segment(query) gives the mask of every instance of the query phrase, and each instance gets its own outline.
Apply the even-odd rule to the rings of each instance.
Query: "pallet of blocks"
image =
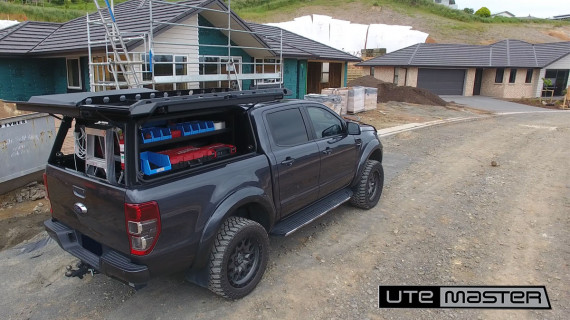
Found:
[[[347,112],[353,114],[359,113],[365,111],[365,105],[364,107],[365,97],[365,87],[356,86],[349,89],[347,108]]]
[[[348,99],[349,88],[325,88],[321,90],[321,94],[328,95],[333,95],[340,96],[341,100],[339,105],[340,105],[340,112],[336,112],[342,115],[347,113],[347,109]]]
[[[377,108],[377,102],[378,88],[366,87],[365,88],[364,107],[365,111],[374,110]]]
[[[319,102],[323,104],[328,107],[336,113],[340,115],[342,114],[342,110],[343,104],[342,98],[338,95],[332,94],[308,94],[304,96],[304,100]]]

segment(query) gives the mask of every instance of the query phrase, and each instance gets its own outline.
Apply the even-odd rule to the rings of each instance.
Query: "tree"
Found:
[[[470,8],[464,8],[463,11],[468,14],[472,14],[474,13],[474,9]]]
[[[475,12],[475,15],[482,17],[490,17],[491,15],[491,14],[490,10],[486,7],[481,7],[480,9]]]

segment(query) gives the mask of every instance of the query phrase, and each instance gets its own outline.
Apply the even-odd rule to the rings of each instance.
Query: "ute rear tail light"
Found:
[[[149,254],[154,247],[159,237],[161,228],[160,219],[160,213],[158,205],[155,201],[138,204],[125,203],[125,215],[127,231],[131,252],[131,254],[140,256]]]

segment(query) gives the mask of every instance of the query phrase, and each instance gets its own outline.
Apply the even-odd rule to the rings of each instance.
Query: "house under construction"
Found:
[[[191,0],[172,2],[153,0],[132,0],[116,5],[100,0],[98,11],[62,24],[37,22],[25,22],[0,31],[0,100],[25,100],[34,95],[83,91],[96,91],[132,87],[146,87],[164,91],[191,90],[247,89],[255,87],[280,86],[291,90],[293,98],[301,98],[307,93],[315,93],[326,87],[340,87],[346,85],[347,63],[361,60],[356,57],[280,28],[245,22],[231,10],[231,2],[225,3],[220,0]]]

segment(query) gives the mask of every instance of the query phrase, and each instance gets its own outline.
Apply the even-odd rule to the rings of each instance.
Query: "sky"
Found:
[[[546,18],[558,15],[570,14],[570,0],[488,0],[456,0],[456,3],[459,7],[459,9],[468,8],[474,9],[475,11],[484,6],[490,10],[492,14],[504,11],[508,11],[518,17],[531,15],[532,16],[542,18]]]

